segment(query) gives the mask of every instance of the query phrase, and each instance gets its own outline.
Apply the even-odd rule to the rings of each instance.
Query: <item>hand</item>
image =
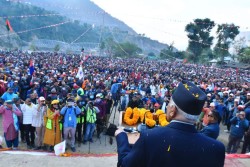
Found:
[[[121,133],[125,131],[121,128],[118,128],[115,132],[115,136],[119,135]]]
[[[236,117],[239,117],[239,113],[236,113]]]

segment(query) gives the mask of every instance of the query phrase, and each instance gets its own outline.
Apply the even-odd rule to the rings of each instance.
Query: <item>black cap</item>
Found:
[[[206,94],[199,88],[197,86],[190,82],[182,81],[184,82],[180,82],[173,95],[172,98],[176,105],[183,111],[188,114],[195,115],[199,115],[201,112],[205,102],[207,98]]]

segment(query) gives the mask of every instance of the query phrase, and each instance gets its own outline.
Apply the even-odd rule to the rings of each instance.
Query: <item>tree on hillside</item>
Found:
[[[156,56],[155,53],[151,52],[147,54],[149,55],[147,56],[151,57],[155,57]]]
[[[243,37],[239,38],[239,39],[234,41],[233,44],[232,48],[233,46],[233,53],[232,57],[233,59],[237,58],[241,53],[242,55],[243,50],[244,52],[244,46],[245,48],[244,44],[245,46],[246,41],[245,37]]]
[[[219,24],[216,32],[217,36],[217,43],[214,49],[215,54],[219,56],[221,59],[221,61],[224,61],[224,57],[229,54],[228,50],[230,46],[233,42],[235,38],[239,33],[239,26],[237,26],[233,24]]]
[[[114,55],[114,51],[117,44],[116,43],[113,38],[107,38],[105,41],[105,46],[108,56],[112,56],[111,57]]]
[[[160,53],[160,57],[163,59],[173,59],[174,55],[173,48],[174,50],[174,42],[173,42],[167,47],[169,48],[163,49],[162,49]]]
[[[214,21],[209,20],[211,19],[205,18],[207,19],[195,19],[193,23],[190,23],[186,25],[185,30],[188,34],[187,35],[189,39],[188,50],[188,51],[192,53],[189,59],[194,62],[198,62],[200,59],[201,54],[204,49],[206,49],[210,48],[212,44],[213,38],[214,37],[210,36],[210,33],[212,29],[215,25]]]
[[[240,62],[250,64],[250,47],[248,47],[243,49],[242,48],[243,52],[241,54],[240,53],[238,58]]]
[[[142,53],[142,49],[140,48],[135,44],[127,42],[118,44],[117,45],[115,48],[114,56],[119,57],[137,57],[138,55],[138,54]]]
[[[54,48],[55,53],[56,52],[60,51],[60,45],[58,44],[56,44]]]

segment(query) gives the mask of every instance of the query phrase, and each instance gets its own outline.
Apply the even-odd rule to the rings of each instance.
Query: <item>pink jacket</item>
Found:
[[[3,116],[2,124],[4,131],[4,133],[6,133],[8,128],[12,122],[13,123],[14,123],[13,114],[12,116],[12,112],[9,108],[8,110],[3,104],[0,108],[0,114],[4,115]],[[21,116],[22,114],[22,113],[16,106],[16,110],[15,108],[14,112],[17,116]]]

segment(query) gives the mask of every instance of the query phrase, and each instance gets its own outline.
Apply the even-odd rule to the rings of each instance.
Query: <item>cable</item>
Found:
[[[91,28],[92,30],[92,27],[91,27],[88,29],[75,39],[75,40],[70,43],[71,44],[73,44],[74,43],[87,33]]]
[[[125,54],[129,56],[129,54],[124,50],[116,39],[114,35],[112,30],[110,28],[110,33],[111,31],[112,36],[114,39],[116,43],[119,47]]]
[[[0,39],[2,37],[7,37],[5,36],[11,35],[20,34],[32,31],[43,29],[54,27],[56,27],[70,22],[71,21],[68,21],[60,23],[50,25],[37,28],[30,29],[17,32],[8,34],[0,35]]]

